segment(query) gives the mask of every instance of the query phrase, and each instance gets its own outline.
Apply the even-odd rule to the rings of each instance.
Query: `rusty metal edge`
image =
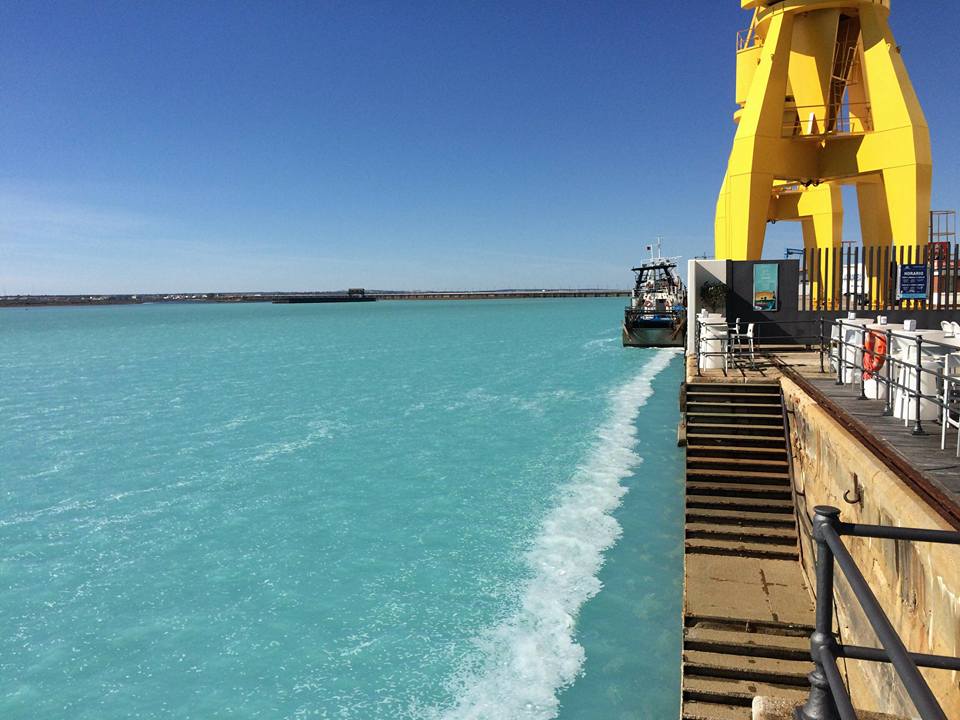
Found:
[[[781,372],[824,408],[849,432],[913,490],[939,515],[956,530],[960,530],[960,506],[951,498],[897,453],[895,449],[883,440],[877,437],[864,425],[847,414],[844,410],[792,368],[788,366],[776,357],[771,357]]]

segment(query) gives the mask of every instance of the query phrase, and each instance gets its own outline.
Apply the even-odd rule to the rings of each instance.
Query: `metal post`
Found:
[[[866,341],[867,331],[865,326],[860,332],[861,336],[861,346],[863,349],[861,352],[861,365],[859,369],[860,381],[860,390],[858,400],[867,400],[865,392],[866,373],[865,369],[866,359]]]
[[[839,327],[838,331],[837,348],[837,374],[836,385],[843,385],[843,368],[845,344],[844,339],[844,324],[842,320],[837,321]]]
[[[839,525],[840,509],[830,506],[816,506],[813,522],[813,537],[817,544],[816,565],[816,603],[815,630],[811,637],[811,657],[815,667],[808,677],[811,687],[807,702],[795,711],[795,720],[839,720],[839,715],[823,665],[822,648],[835,648],[836,640],[832,632],[833,611],[834,557],[822,533],[823,526],[828,525],[835,528]]]
[[[701,324],[698,316],[694,316],[695,328],[695,348],[697,372],[698,377],[701,376],[701,340],[700,338]]]
[[[915,422],[912,432],[913,436],[919,436],[928,434],[923,429],[920,416],[921,414],[921,405],[922,397],[921,393],[922,371],[922,364],[921,360],[922,354],[922,336],[917,336],[916,341],[916,378],[915,387],[916,391],[915,406],[916,413]]]
[[[886,333],[887,340],[886,347],[886,353],[887,357],[885,377],[886,385],[886,400],[882,416],[893,416],[893,389],[892,374],[894,361],[892,343],[892,331],[887,328]]]
[[[821,374],[825,373],[824,358],[825,343],[824,334],[824,319],[821,315],[819,318],[820,334],[820,354],[819,352],[820,370]]]

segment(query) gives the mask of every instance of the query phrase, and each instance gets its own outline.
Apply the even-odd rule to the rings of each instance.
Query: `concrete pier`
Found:
[[[807,639],[813,623],[814,548],[811,521],[815,505],[837,506],[845,522],[946,530],[960,526],[960,468],[952,452],[939,451],[939,425],[931,425],[937,436],[917,436],[882,414],[882,403],[864,399],[820,369],[820,354],[792,348],[763,354],[755,364],[699,373],[689,357],[685,398],[687,457],[687,543],[685,559],[683,718],[689,720],[720,718],[786,719],[805,694],[797,675],[810,665]],[[845,543],[900,637],[912,652],[960,657],[960,556],[952,545],[848,537]],[[890,664],[844,659],[840,669],[860,717],[915,717],[915,710]],[[876,647],[878,642],[847,582],[838,574],[832,600],[836,611],[834,630],[841,643]],[[960,717],[960,673],[923,668],[923,676],[948,717]],[[713,648],[733,657],[704,659],[700,635],[705,632],[734,633],[739,621],[741,630]],[[745,702],[750,692],[759,699]]]

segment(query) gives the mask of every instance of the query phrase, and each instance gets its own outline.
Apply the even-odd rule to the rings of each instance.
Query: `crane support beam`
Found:
[[[929,128],[889,25],[889,0],[741,0],[742,8],[755,10],[751,27],[738,45],[736,133],[717,204],[715,227],[715,256],[720,259],[753,260],[761,258],[768,220],[800,220],[806,247],[838,247],[841,241],[843,211],[840,184],[856,185],[864,242],[872,247],[921,247],[927,242],[932,174]],[[790,196],[782,191],[789,183],[819,190]]]

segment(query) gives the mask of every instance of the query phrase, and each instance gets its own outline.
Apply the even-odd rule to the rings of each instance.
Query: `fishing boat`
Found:
[[[658,238],[655,257],[652,245],[648,247],[652,257],[631,270],[635,273],[635,283],[631,298],[631,303],[625,310],[622,332],[623,345],[634,347],[657,347],[684,346],[686,322],[686,291],[677,271],[678,258],[663,258],[660,253],[660,242]]]

